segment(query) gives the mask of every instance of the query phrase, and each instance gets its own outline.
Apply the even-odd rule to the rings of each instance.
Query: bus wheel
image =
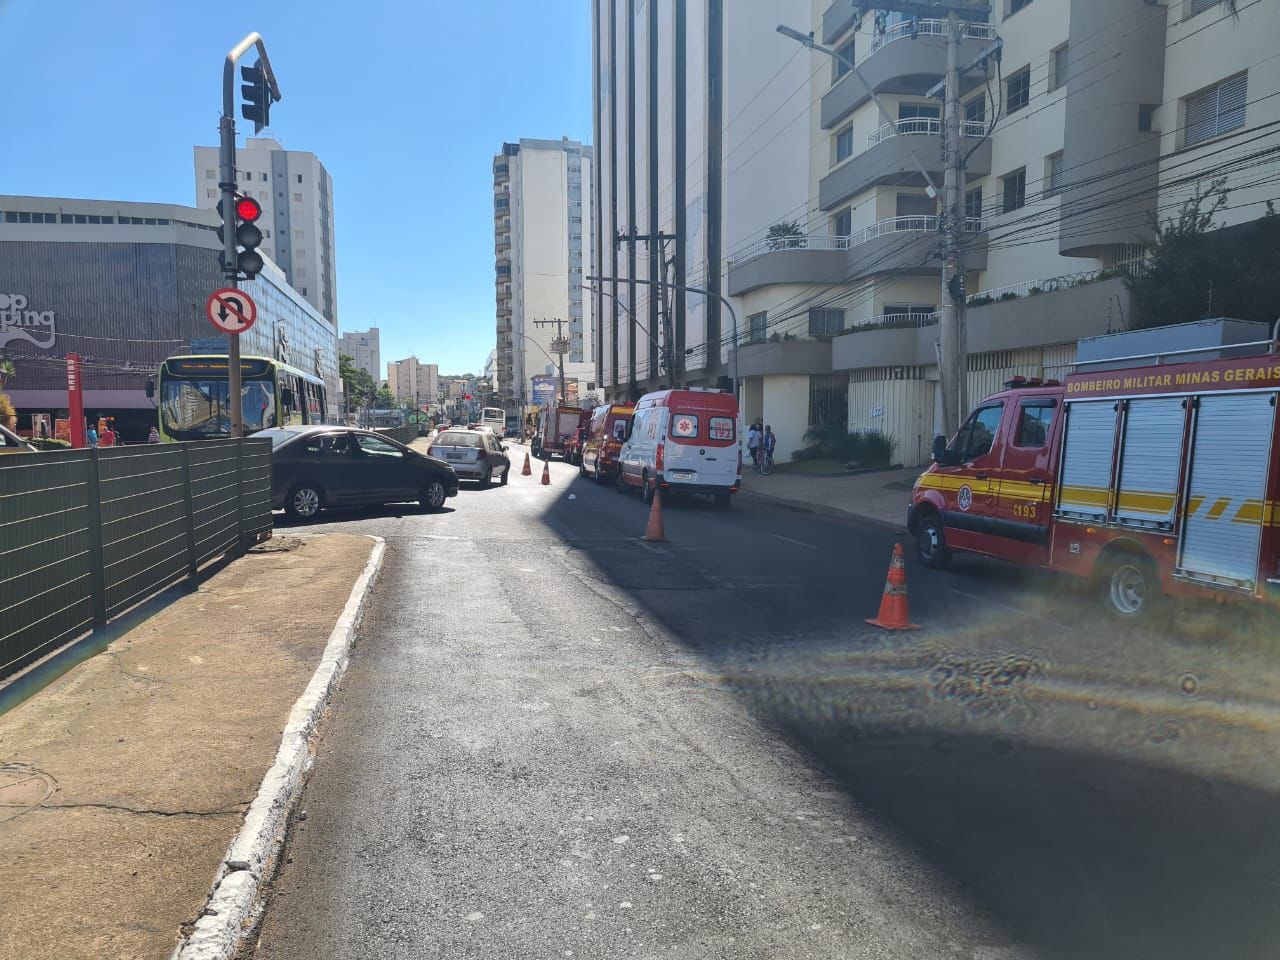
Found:
[[[322,504],[322,497],[318,488],[313,485],[305,483],[294,487],[285,502],[286,511],[292,518],[300,520],[308,520],[314,518],[320,511]]]
[[[1100,580],[1101,597],[1104,607],[1114,616],[1121,619],[1132,619],[1151,614],[1158,602],[1159,593],[1154,566],[1146,557],[1133,553],[1124,552],[1114,555],[1102,564]]]

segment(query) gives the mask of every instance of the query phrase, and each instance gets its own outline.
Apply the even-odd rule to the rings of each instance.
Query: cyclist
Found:
[[[776,436],[773,432],[771,426],[766,425],[764,435],[762,439],[762,445],[770,460],[773,460],[776,444]]]

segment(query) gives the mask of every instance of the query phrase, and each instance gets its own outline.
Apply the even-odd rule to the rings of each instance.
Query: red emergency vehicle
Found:
[[[583,411],[578,407],[547,405],[538,412],[537,429],[531,445],[533,455],[547,461],[556,455],[567,461],[566,445],[576,434]]]
[[[953,551],[966,551],[1049,568],[1098,581],[1105,606],[1120,617],[1136,617],[1162,594],[1185,596],[1214,593],[1261,598],[1280,590],[1280,471],[1277,461],[1277,396],[1280,392],[1280,353],[1259,356],[1076,373],[1063,382],[1013,379],[1004,390],[982,401],[951,441],[935,440],[934,463],[916,482],[907,518],[920,561],[931,568],[945,565]]]

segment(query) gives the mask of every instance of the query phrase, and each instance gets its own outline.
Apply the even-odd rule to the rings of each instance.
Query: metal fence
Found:
[[[0,679],[10,674],[184,578],[195,579],[202,564],[271,534],[271,441],[248,439],[8,455],[0,460]]]

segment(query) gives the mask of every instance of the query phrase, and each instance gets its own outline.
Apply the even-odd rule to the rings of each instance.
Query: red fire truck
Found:
[[[1057,570],[1097,581],[1106,608],[1122,618],[1137,617],[1163,594],[1175,596],[1218,594],[1262,598],[1280,593],[1280,492],[1276,407],[1280,384],[1280,351],[1257,356],[1075,373],[1064,383],[1014,378],[1003,391],[982,401],[950,442],[936,438],[933,465],[916,481],[907,518],[919,560],[929,567],[943,567],[954,551],[966,551]]]
[[[567,461],[567,445],[571,438],[575,436],[584,411],[576,407],[547,404],[538,412],[537,429],[531,445],[532,455],[548,461],[555,455]]]

